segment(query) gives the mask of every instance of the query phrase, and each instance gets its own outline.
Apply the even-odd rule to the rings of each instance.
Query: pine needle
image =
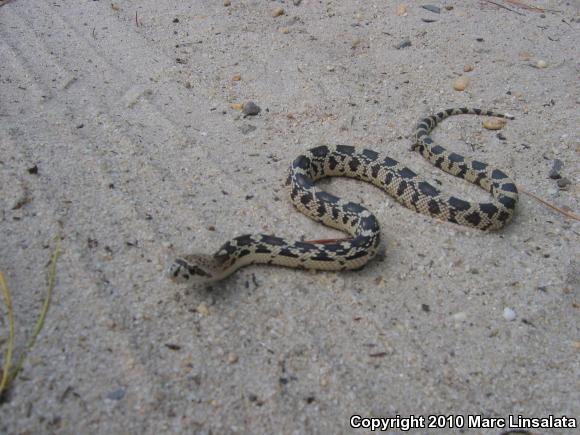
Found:
[[[580,221],[580,216],[576,214],[562,209],[548,202],[518,186],[518,190],[530,196],[548,207],[572,219],[574,219]]]

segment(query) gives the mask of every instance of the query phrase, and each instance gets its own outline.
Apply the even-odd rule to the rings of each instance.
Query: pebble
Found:
[[[107,398],[111,400],[118,400],[116,401],[123,399],[125,395],[125,390],[121,388],[118,389],[113,391],[107,395]]]
[[[523,51],[519,53],[519,59],[522,61],[529,61],[531,57],[531,55],[530,53],[526,51]]]
[[[568,178],[564,177],[557,181],[557,184],[560,189],[564,189],[571,184],[571,182]]]
[[[271,14],[273,18],[284,15],[284,9],[280,8],[277,8],[273,10]]]
[[[538,60],[536,64],[537,68],[545,68],[547,67],[547,63],[543,60]]]
[[[261,108],[252,101],[249,101],[243,104],[243,111],[244,117],[250,116],[254,116],[260,113],[261,109]]]
[[[507,321],[511,321],[515,320],[516,316],[516,312],[512,309],[508,307],[505,307],[503,311],[503,316]]]
[[[455,80],[453,84],[453,88],[457,91],[461,91],[465,90],[468,85],[470,81],[470,79],[469,78],[465,76],[461,76]]]
[[[465,72],[469,72],[473,71],[474,67],[471,65],[466,65],[463,67],[463,71]]]
[[[498,130],[502,128],[506,124],[506,120],[501,118],[485,118],[483,122],[483,127],[489,130]]]
[[[241,79],[241,74],[236,74],[232,77],[232,81],[240,81]]]
[[[459,312],[457,313],[456,313],[451,316],[453,320],[457,321],[458,322],[462,322],[466,320],[467,320],[467,314],[464,312]]]
[[[245,124],[239,127],[240,131],[240,132],[245,135],[250,133],[256,130],[257,128],[256,126],[249,124]]]
[[[397,8],[396,15],[399,16],[407,16],[407,9],[405,5],[399,5]]]
[[[423,5],[422,8],[427,10],[431,12],[439,14],[440,12],[440,8],[436,6],[432,5]]]
[[[228,363],[233,364],[237,362],[238,362],[239,358],[235,353],[229,353],[228,356]]]
[[[231,5],[231,0],[224,0],[223,3],[224,6],[227,7]]]
[[[243,106],[243,104],[239,103],[234,103],[230,105],[231,108],[235,110],[242,110]]]
[[[196,307],[196,311],[201,315],[205,317],[209,316],[210,312],[209,309],[205,303],[201,303]]]
[[[284,34],[288,34],[290,31],[288,27],[282,27],[278,29],[280,33]]]
[[[552,168],[549,173],[549,177],[552,179],[560,179],[561,177],[560,171],[562,170],[564,165],[562,161],[558,159],[554,159]]]
[[[399,44],[394,47],[397,49],[402,49],[408,47],[410,47],[412,44],[409,38],[406,39],[402,40]]]

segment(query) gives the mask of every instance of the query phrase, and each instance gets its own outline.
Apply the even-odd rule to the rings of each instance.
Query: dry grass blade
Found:
[[[5,357],[2,379],[0,383],[0,395],[9,387],[10,383],[18,374],[21,369],[28,354],[34,345],[38,336],[42,330],[50,304],[53,289],[54,289],[56,277],[56,269],[58,258],[60,254],[60,238],[57,237],[56,246],[51,259],[48,273],[47,294],[38,320],[33,334],[26,345],[13,369],[11,367],[14,342],[14,320],[11,296],[2,273],[0,271],[0,280],[8,313],[9,325],[9,338],[7,351]]]
[[[12,301],[10,292],[4,278],[4,275],[0,271],[0,285],[2,289],[6,307],[9,326],[9,335],[6,355],[4,358],[4,365],[2,373],[2,377],[0,383],[0,396],[7,386],[9,382],[9,378],[11,371],[11,366],[14,341],[14,319]]]

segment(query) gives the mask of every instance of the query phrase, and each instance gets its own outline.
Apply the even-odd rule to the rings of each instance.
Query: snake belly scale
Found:
[[[435,218],[483,230],[493,230],[501,228],[511,221],[518,198],[517,186],[504,172],[487,164],[447,150],[433,141],[429,134],[438,123],[452,115],[471,114],[514,119],[511,115],[478,109],[459,108],[446,110],[420,120],[415,128],[413,148],[438,168],[479,186],[492,195],[492,201],[483,203],[470,202],[445,194],[408,168],[382,153],[373,150],[346,145],[323,145],[310,149],[297,157],[292,164],[287,182],[292,202],[298,210],[315,221],[348,233],[352,238],[332,243],[315,243],[287,240],[277,236],[260,234],[239,236],[227,242],[214,254],[193,254],[174,259],[168,271],[169,278],[178,283],[209,283],[223,279],[241,267],[255,263],[281,265],[286,267],[335,271],[361,268],[376,255],[380,239],[380,229],[376,217],[362,205],[342,199],[315,187],[314,182],[325,177],[339,176],[354,178],[371,183],[383,190],[407,208]]]

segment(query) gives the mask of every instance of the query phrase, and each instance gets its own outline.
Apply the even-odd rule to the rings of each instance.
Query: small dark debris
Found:
[[[229,193],[227,191],[223,190],[221,190],[221,193],[224,195],[229,195]]]
[[[421,307],[423,311],[428,313],[429,311],[430,313],[430,306],[427,304],[421,304]]]
[[[521,145],[525,150],[526,148],[526,150],[531,148],[530,145],[523,143]]]
[[[244,117],[250,116],[254,116],[259,114],[261,110],[261,108],[256,104],[252,101],[247,101],[243,106],[243,111]]]
[[[38,173],[38,167],[35,163],[35,165],[29,168],[28,169],[28,173],[33,175],[37,175]]]
[[[114,183],[111,183],[108,185],[109,189],[114,189],[115,187]]]
[[[434,19],[422,18],[421,19],[422,21],[426,23],[431,23],[436,22],[438,21]]]
[[[254,402],[258,400],[258,396],[254,394],[249,394],[248,396],[248,400],[252,402]]]
[[[169,343],[165,343],[164,346],[171,350],[176,351],[181,350],[181,346],[176,344]]]
[[[484,38],[478,37],[480,38],[476,38],[476,41],[479,42],[484,42]]]
[[[254,196],[254,195],[248,194],[250,195],[246,195],[245,198],[246,200],[250,200],[255,197]]]
[[[289,381],[288,378],[282,377],[279,378],[279,382],[281,385],[285,385],[288,384]]]
[[[116,401],[123,399],[125,395],[125,390],[121,388],[118,388],[120,389],[115,390],[107,395],[107,398],[111,400],[118,400]]]
[[[535,325],[530,321],[524,318],[522,318],[521,321],[523,323],[530,326],[534,326],[535,328]]]
[[[538,285],[537,290],[547,293],[547,286],[539,286]]]
[[[249,124],[245,124],[239,127],[240,131],[240,132],[245,135],[250,133],[256,130],[257,128],[256,126]]]
[[[87,244],[88,248],[92,249],[97,248],[99,243],[97,239],[87,238]]]
[[[564,177],[558,180],[557,181],[557,186],[561,189],[566,189],[571,183],[571,182],[568,178]]]
[[[500,132],[501,133],[497,133],[497,135],[496,135],[499,140],[505,141],[506,139],[506,137]]]
[[[84,128],[84,124],[80,123],[82,124],[77,125],[76,127],[77,129],[81,129]]]
[[[407,38],[403,40],[400,43],[395,46],[396,49],[401,49],[409,47],[412,45],[411,40]]]
[[[421,5],[422,8],[434,13],[438,14],[440,13],[440,9],[438,6],[430,5]]]
[[[387,355],[387,352],[379,352],[375,353],[369,354],[369,357],[383,357]]]
[[[145,219],[148,220],[153,220],[153,218],[151,214],[147,213],[145,215]]]
[[[173,21],[173,23],[179,23],[179,19],[178,18],[174,18]]]
[[[132,247],[138,247],[138,241],[133,242],[127,241],[126,244],[127,246]]]
[[[214,225],[210,225],[206,228],[210,231],[215,231],[216,229],[216,227]]]
[[[176,62],[179,64],[186,64],[187,62],[187,60],[179,58],[176,58]]]
[[[546,107],[554,106],[556,103],[554,99],[549,99],[551,100],[546,103],[545,103],[541,106]]]
[[[562,161],[558,159],[554,159],[553,162],[553,166],[549,173],[549,177],[552,179],[559,179],[562,177],[561,176],[560,172],[564,165]]]
[[[310,404],[314,402],[315,401],[315,397],[314,396],[310,396],[305,399],[308,404]]]

